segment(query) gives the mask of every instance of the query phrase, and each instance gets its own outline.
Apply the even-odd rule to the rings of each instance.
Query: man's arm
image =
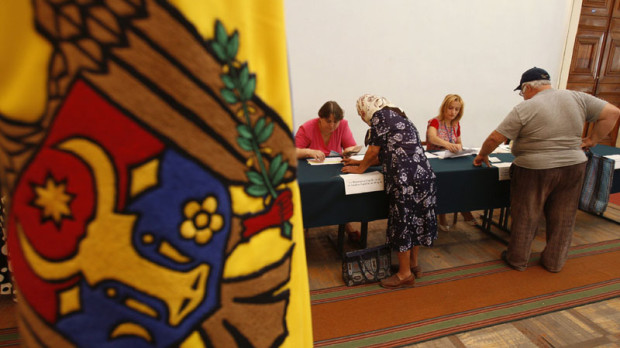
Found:
[[[500,133],[494,130],[487,138],[484,142],[481,149],[479,153],[475,158],[473,162],[473,166],[480,166],[484,162],[489,168],[490,166],[489,160],[488,158],[489,154],[493,152],[499,145],[507,140],[505,136]]]
[[[609,103],[605,105],[605,106],[601,112],[598,119],[595,123],[591,133],[588,137],[582,139],[581,148],[589,148],[594,146],[604,137],[612,130],[617,120],[620,116],[620,109],[613,105]]]

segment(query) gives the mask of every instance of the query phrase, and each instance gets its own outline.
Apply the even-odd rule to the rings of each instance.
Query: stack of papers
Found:
[[[509,145],[504,144],[500,144],[493,152],[494,153],[511,153],[511,150]]]
[[[322,165],[337,164],[341,164],[343,158],[341,157],[326,157],[324,161],[320,161],[312,159],[307,159],[307,162],[311,165]],[[357,155],[352,156],[349,158],[356,160],[362,160],[364,156],[363,154],[359,154]]]
[[[447,150],[441,152],[435,153],[436,157],[441,159],[450,158],[460,157],[472,155],[477,155],[478,151],[478,149],[474,148],[463,148],[462,150],[457,153],[454,153]]]
[[[323,161],[319,161],[314,159],[308,159],[307,162],[311,165],[322,165],[335,164],[339,164],[342,162],[342,158],[340,157],[326,157]]]
[[[489,162],[493,162],[493,166],[498,168],[499,177],[499,181],[508,180],[510,180],[510,172],[509,172],[512,162],[502,162],[497,158],[493,157],[489,157]]]

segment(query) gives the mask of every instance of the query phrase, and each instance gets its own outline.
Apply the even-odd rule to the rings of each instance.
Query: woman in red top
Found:
[[[464,103],[461,97],[456,94],[447,94],[439,109],[439,115],[428,122],[427,133],[427,151],[440,150],[447,150],[451,152],[456,153],[462,150],[460,122],[464,112]],[[447,231],[450,227],[447,223],[446,214],[438,215],[440,229]],[[471,212],[461,212],[466,223],[473,225],[477,224]]]
[[[427,150],[448,150],[454,153],[459,152],[462,148],[460,126],[459,122],[463,115],[464,111],[464,103],[461,97],[455,94],[449,94],[444,98],[439,111],[439,115],[428,122],[427,133]]]

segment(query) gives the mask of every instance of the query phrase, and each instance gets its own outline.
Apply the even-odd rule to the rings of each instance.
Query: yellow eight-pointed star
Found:
[[[66,184],[62,182],[57,182],[49,175],[46,180],[45,186],[34,185],[35,197],[33,204],[41,209],[43,220],[52,219],[57,226],[60,224],[63,217],[72,217],[69,204],[73,198],[72,194],[66,192]]]

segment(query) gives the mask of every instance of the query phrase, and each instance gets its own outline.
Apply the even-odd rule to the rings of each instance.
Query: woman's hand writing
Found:
[[[325,160],[325,154],[323,151],[319,150],[317,150],[309,149],[309,157],[317,161],[322,162]]]
[[[445,145],[446,149],[453,153],[457,153],[462,150],[462,145],[460,144],[454,144],[450,143]]]

